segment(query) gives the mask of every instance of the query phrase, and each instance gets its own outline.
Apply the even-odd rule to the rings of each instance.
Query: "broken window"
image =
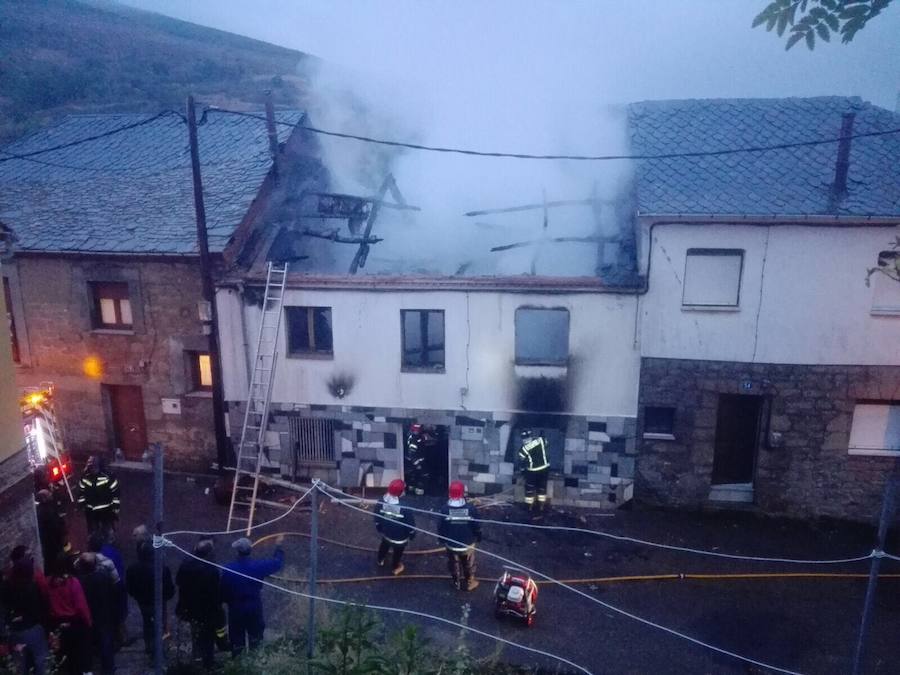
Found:
[[[11,345],[12,359],[14,363],[21,363],[21,358],[18,340],[12,307],[12,294],[9,279],[3,276],[3,290],[7,320]]]
[[[675,407],[653,406],[646,406],[644,409],[644,416],[643,437],[651,439],[655,438],[660,439],[674,439],[674,429]]]
[[[682,305],[689,307],[735,307],[739,306],[740,287],[743,257],[743,251],[732,249],[688,249],[685,268]]]
[[[445,347],[444,310],[401,310],[402,334],[402,366],[404,370],[422,370],[443,372],[445,365]]]
[[[516,311],[515,320],[515,337],[516,365],[542,365],[565,366],[568,360],[569,326],[569,311],[563,308],[553,309],[519,307]]]
[[[107,329],[131,329],[133,325],[132,311],[130,299],[128,283],[122,282],[90,282],[93,305],[93,322],[94,328]]]
[[[285,314],[287,329],[288,356],[299,357],[317,356],[330,357],[333,353],[333,345],[331,307],[285,307]]]
[[[870,283],[873,288],[872,313],[877,314],[900,314],[900,268],[900,251],[881,251],[878,256],[876,272],[872,274]]]
[[[854,409],[849,442],[849,453],[863,455],[887,455],[892,456],[900,454],[900,401],[864,401],[856,404]]]
[[[210,355],[204,352],[190,351],[186,353],[191,386],[191,390],[196,392],[201,391],[211,391],[213,382],[212,377],[212,365]]]

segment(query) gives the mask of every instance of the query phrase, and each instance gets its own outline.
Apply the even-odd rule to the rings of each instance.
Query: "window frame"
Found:
[[[642,438],[650,440],[675,440],[674,434],[677,411],[675,406],[655,405],[645,405],[643,409],[643,429]],[[658,414],[663,413],[671,418],[667,420],[670,423],[666,426],[654,424],[655,429],[649,429],[649,425],[648,421],[651,416],[651,410]]]
[[[872,303],[870,313],[876,316],[900,316],[900,299],[896,303],[882,304],[879,297],[879,292],[883,285],[900,289],[900,282],[880,269],[895,266],[900,255],[900,250],[882,250],[877,254],[875,271],[871,275],[869,283],[872,287]]]
[[[295,305],[284,307],[285,337],[285,353],[288,358],[315,359],[334,359],[334,351],[333,309],[329,306],[318,306]],[[293,350],[291,346],[293,333],[291,327],[290,314],[304,309],[307,314],[306,320],[308,345],[313,348],[302,350]],[[328,329],[330,334],[331,346],[329,350],[316,349],[316,335],[315,324],[316,310],[327,310],[329,321]]]
[[[186,350],[185,352],[188,381],[190,384],[190,393],[201,393],[212,392],[213,388],[212,369],[211,357],[208,351],[196,350]],[[199,360],[204,356],[210,359],[209,369],[210,381],[209,385],[202,384],[202,367]]]
[[[745,249],[715,248],[690,248],[686,249],[682,288],[681,307],[686,310],[738,311],[740,309],[745,253]],[[738,275],[735,302],[731,304],[686,302],[686,293],[688,281],[688,269],[690,256],[719,257],[739,256]]]
[[[97,281],[93,280],[88,282],[91,304],[92,329],[96,331],[111,331],[134,332],[134,309],[130,284],[126,281]],[[113,311],[116,323],[107,323],[103,320],[102,309],[102,303],[104,299],[113,301]],[[128,313],[131,319],[130,323],[124,323],[123,318],[122,301],[128,301]]]
[[[898,433],[897,448],[882,448],[855,446],[852,444],[853,438],[854,422],[856,421],[857,409],[860,406],[880,406],[888,408],[896,408],[896,414],[900,417],[900,400],[884,400],[862,399],[855,402],[851,420],[850,429],[848,433],[848,454],[855,456],[863,456],[900,457],[900,433]]]
[[[401,339],[401,371],[406,372],[442,374],[446,372],[446,314],[444,309],[400,309]],[[421,362],[417,364],[413,363],[407,363],[407,348],[406,317],[407,313],[414,313],[419,314],[419,338],[422,346],[418,351],[421,357]],[[432,313],[441,314],[441,333],[439,346],[427,344],[426,339],[429,333],[428,328],[428,321]],[[439,365],[429,365],[427,361],[429,351],[443,351],[443,357]]]
[[[514,316],[514,362],[516,366],[532,366],[567,367],[570,358],[571,312],[567,307],[545,307],[529,305],[523,305],[516,308]],[[522,310],[528,311],[549,312],[564,312],[566,319],[566,343],[565,358],[558,360],[547,358],[528,358],[520,357],[519,350],[519,315]]]

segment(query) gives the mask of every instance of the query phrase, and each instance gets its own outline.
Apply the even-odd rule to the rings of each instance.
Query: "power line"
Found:
[[[300,123],[295,124],[276,120],[276,124],[302,129],[316,134],[359,141],[367,143],[425,151],[483,157],[544,160],[601,161],[630,160],[652,160],[724,156],[742,153],[753,153],[837,143],[848,140],[889,135],[900,133],[900,128],[841,136],[823,139],[768,145],[747,146],[709,151],[698,151],[646,154],[575,155],[571,154],[537,154],[510,152],[488,151],[439,146],[435,146],[383,139],[367,136],[321,129]],[[250,113],[219,108],[209,108],[209,112],[219,112],[253,118],[265,121],[264,117]]]
[[[533,653],[555,660],[577,669],[587,675],[593,675],[588,669],[570,660],[552,653],[516,642],[443,617],[414,610],[355,602],[311,594],[283,587],[263,579],[251,576],[200,557],[171,542],[163,536],[159,538],[154,537],[154,547],[170,547],[193,559],[214,567],[229,574],[236,575],[289,594],[305,598],[318,600],[329,603],[353,607],[362,607],[373,610],[399,613],[427,619],[439,622]]]
[[[38,155],[72,147],[85,143],[114,135],[122,132],[149,124],[159,119],[169,116],[174,115],[184,120],[183,114],[173,110],[165,110],[144,120],[119,127],[111,130],[58,145],[40,149],[24,153],[14,153],[4,150],[3,153],[9,156],[5,157],[0,157],[0,163],[17,159],[21,160]]]
[[[801,675],[800,673],[762,662],[705,642],[672,628],[662,625],[601,600],[578,589],[566,583],[500,555],[480,548],[483,554],[514,566],[533,575],[538,576],[604,607],[609,610],[643,624],[649,626],[721,654],[755,665],[788,675]],[[411,529],[436,537],[440,540],[461,546],[468,545],[445,537],[439,537],[436,533],[413,526],[405,525]],[[336,500],[339,504],[356,511],[370,515],[368,511],[341,500]],[[325,483],[317,480],[313,485],[328,496],[326,489],[335,490]],[[389,519],[380,514],[375,515],[381,519]]]

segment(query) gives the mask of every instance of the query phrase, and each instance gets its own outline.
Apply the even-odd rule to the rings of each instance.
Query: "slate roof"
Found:
[[[196,253],[196,232],[187,127],[180,116],[172,114],[135,128],[75,146],[22,159],[0,162],[0,219],[17,231],[18,251],[157,254],[181,255]],[[198,129],[210,251],[221,251],[253,201],[271,165],[265,123],[261,120],[210,111]],[[146,114],[90,114],[68,116],[57,124],[0,149],[0,158],[58,145],[113,130],[152,117]],[[304,115],[298,111],[276,112],[277,120],[296,124]],[[278,124],[279,141],[286,140],[292,128]]]
[[[638,213],[651,214],[807,215],[822,214],[869,216],[900,215],[900,134],[852,139],[847,195],[833,211],[829,209],[830,188],[834,177],[837,144],[711,157],[636,161],[635,185]],[[629,133],[633,152],[639,154],[720,150],[726,148],[779,144],[840,137],[842,112],[856,111],[854,134],[900,128],[900,115],[854,97],[818,97],[813,98],[646,101],[629,105]]]

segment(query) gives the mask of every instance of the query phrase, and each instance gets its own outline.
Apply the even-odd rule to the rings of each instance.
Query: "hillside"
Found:
[[[183,109],[186,95],[191,92],[212,104],[259,109],[264,90],[272,90],[276,103],[302,105],[306,83],[298,73],[298,64],[311,57],[294,50],[111,3],[90,3],[71,0],[3,0],[0,4],[0,144],[70,112],[156,111],[162,108]]]

